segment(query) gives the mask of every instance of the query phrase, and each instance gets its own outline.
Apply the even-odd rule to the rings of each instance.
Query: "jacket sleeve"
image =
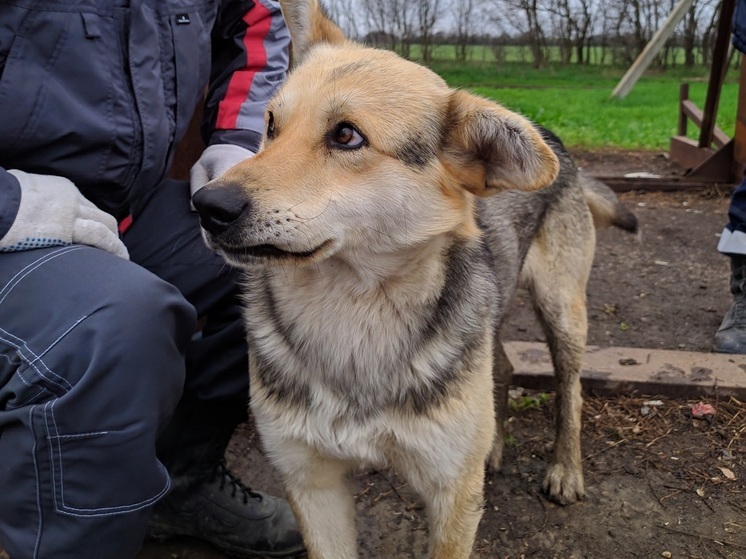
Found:
[[[735,48],[741,52],[746,54],[746,3],[742,0],[737,1],[733,18],[732,42]]]
[[[2,239],[9,231],[15,219],[20,205],[21,193],[21,189],[18,180],[4,169],[0,167],[0,239]]]
[[[239,145],[256,152],[262,137],[266,104],[284,79],[288,70],[290,37],[277,1],[265,0],[223,0],[212,35],[212,65],[210,83],[205,106],[202,134],[206,144],[230,143]]]

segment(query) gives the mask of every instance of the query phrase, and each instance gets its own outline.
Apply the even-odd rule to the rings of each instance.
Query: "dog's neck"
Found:
[[[449,248],[454,241],[451,234],[438,236],[423,244],[388,253],[370,253],[358,250],[352,251],[342,251],[323,261],[310,266],[298,267],[283,267],[281,272],[273,274],[277,281],[307,288],[312,285],[323,290],[327,287],[337,292],[344,290],[353,295],[361,296],[383,290],[389,298],[399,295],[409,301],[426,300],[432,294],[439,292],[442,287],[444,278],[442,253]]]
[[[490,263],[480,239],[466,239],[447,234],[395,258],[361,259],[365,266],[339,255],[312,266],[265,269],[262,275],[248,275],[246,323],[258,381],[289,397],[291,408],[308,405],[304,395],[326,392],[332,415],[351,409],[363,415],[388,407],[411,411],[421,399],[436,401],[442,397],[454,374],[467,366],[465,359],[482,359],[468,348],[478,347],[491,326],[497,290]]]

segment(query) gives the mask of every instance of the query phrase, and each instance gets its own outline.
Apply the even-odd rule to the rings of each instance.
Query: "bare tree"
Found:
[[[455,57],[457,61],[464,62],[467,58],[467,50],[472,34],[474,13],[474,9],[478,0],[454,0],[452,3],[453,11],[455,18],[455,31],[454,35],[455,41]]]
[[[518,36],[524,39],[518,42],[527,46],[531,54],[533,67],[543,67],[549,60],[545,30],[545,21],[544,7],[539,0],[492,0],[491,5],[492,13],[490,17],[494,25],[502,29],[511,27],[518,32]]]
[[[576,54],[576,60],[577,64],[588,64],[590,61],[590,55],[589,42],[593,27],[595,23],[598,5],[591,0],[577,0],[577,8],[573,22],[573,42]]]
[[[395,50],[404,56],[409,57],[415,29],[414,10],[412,3],[405,0],[360,0],[361,9],[367,30],[366,39],[374,44]]]
[[[712,61],[712,55],[715,42],[720,11],[722,4],[718,1],[715,7],[711,11],[709,19],[702,34],[702,52],[703,64],[709,66]]]
[[[432,54],[434,30],[439,18],[441,10],[441,0],[415,0],[412,2],[415,6],[416,18],[417,19],[422,60],[426,63],[432,62]]]
[[[345,36],[357,38],[361,36],[360,29],[361,22],[359,20],[360,11],[357,0],[335,0],[326,4],[331,19],[340,26]]]
[[[492,47],[498,59],[505,60],[506,45],[512,45],[520,58],[540,68],[548,63],[550,46],[559,50],[561,62],[583,64],[607,62],[611,54],[611,63],[628,65],[637,57],[679,0],[325,0],[332,16],[349,36],[361,37],[380,46],[397,50],[403,56],[409,57],[412,44],[417,40],[422,48],[421,57],[425,63],[431,63],[435,42],[449,41],[455,45],[456,59],[462,63],[470,57],[470,45],[476,40]],[[688,68],[699,63],[709,64],[716,26],[720,0],[695,0],[693,5],[655,62],[661,68],[683,62]]]

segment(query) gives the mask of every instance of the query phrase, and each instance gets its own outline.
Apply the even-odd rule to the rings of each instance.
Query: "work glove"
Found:
[[[214,144],[207,147],[192,168],[190,172],[190,191],[192,196],[210,181],[219,177],[232,167],[237,164],[253,156],[254,152],[242,147],[232,144]]]
[[[56,176],[32,174],[17,170],[9,171],[19,181],[21,189],[21,199],[15,220],[6,234],[0,240],[0,252],[12,252],[47,247],[80,244],[96,247],[126,259],[130,258],[128,252],[118,235],[117,222],[113,216],[101,210],[83,196],[74,184],[68,179]]]

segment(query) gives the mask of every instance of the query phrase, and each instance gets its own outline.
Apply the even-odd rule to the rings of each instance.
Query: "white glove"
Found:
[[[6,234],[0,240],[0,252],[10,252],[55,246],[64,246],[72,244],[83,244],[99,248],[121,257],[129,259],[128,251],[118,236],[117,222],[114,217],[101,210],[85,198],[70,180],[57,176],[32,174],[17,170],[7,171],[16,177],[21,187],[21,200],[15,220]]]
[[[190,191],[192,196],[210,181],[219,177],[232,167],[237,164],[253,156],[254,152],[242,147],[232,144],[214,144],[207,147],[203,152],[198,160],[191,169],[190,174]]]

